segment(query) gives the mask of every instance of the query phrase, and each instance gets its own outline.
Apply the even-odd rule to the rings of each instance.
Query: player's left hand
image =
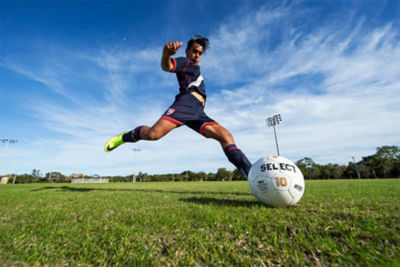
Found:
[[[168,42],[164,47],[163,52],[166,56],[170,56],[174,55],[183,44],[184,43],[176,41],[174,42]]]

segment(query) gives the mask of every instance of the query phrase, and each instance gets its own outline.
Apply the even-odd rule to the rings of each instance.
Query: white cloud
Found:
[[[249,43],[241,53],[229,53],[229,50],[222,49],[214,53],[215,61],[220,59],[229,67],[226,77],[222,67],[218,74],[232,81],[237,81],[249,73],[242,69],[254,69],[251,77],[256,77],[253,81],[247,78],[243,79],[244,84],[238,88],[231,86],[229,93],[225,89],[215,95],[209,106],[210,113],[217,113],[238,136],[243,135],[244,147],[250,147],[251,155],[273,154],[275,150],[273,136],[260,134],[263,130],[273,132],[263,124],[266,117],[278,113],[283,114],[284,120],[278,131],[282,153],[294,159],[305,156],[311,156],[324,163],[329,162],[345,163],[353,156],[359,157],[374,153],[376,147],[385,144],[399,144],[398,131],[393,122],[399,121],[400,107],[399,83],[400,71],[399,59],[400,55],[398,33],[389,24],[370,32],[365,31],[361,22],[354,30],[338,28],[333,24],[302,35],[302,41],[293,42],[289,37],[271,52],[263,48],[263,42]],[[240,35],[243,28],[251,32],[269,30],[248,22],[236,31],[234,26],[228,36],[224,31],[215,37],[214,42],[235,43],[236,33]],[[297,83],[298,75],[312,79],[317,75],[318,80],[309,82],[302,80]],[[253,132],[257,132],[256,138],[245,138],[251,136]]]

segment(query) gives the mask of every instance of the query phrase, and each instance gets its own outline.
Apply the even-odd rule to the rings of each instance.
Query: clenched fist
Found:
[[[174,42],[168,42],[164,47],[163,52],[165,56],[170,56],[174,55],[183,44],[184,43],[176,41]]]

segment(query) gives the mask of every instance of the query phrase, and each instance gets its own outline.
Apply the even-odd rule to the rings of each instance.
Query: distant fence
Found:
[[[71,180],[71,183],[109,183],[109,179],[107,178],[75,178]]]

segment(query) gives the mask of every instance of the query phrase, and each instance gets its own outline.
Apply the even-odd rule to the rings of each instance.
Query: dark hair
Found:
[[[190,49],[194,43],[197,43],[203,47],[203,51],[205,54],[206,50],[211,46],[209,46],[209,42],[208,38],[204,37],[200,35],[195,35],[193,38],[188,41],[187,48],[185,49]]]

